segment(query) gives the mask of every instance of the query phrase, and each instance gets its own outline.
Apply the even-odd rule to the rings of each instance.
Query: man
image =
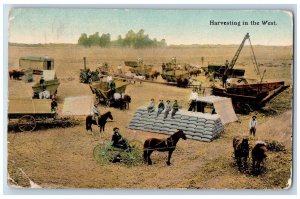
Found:
[[[42,76],[39,82],[40,84],[40,86],[43,90],[45,87],[45,81],[43,77],[44,76]]]
[[[251,135],[255,136],[257,124],[256,116],[253,116],[251,121],[250,119],[249,128],[250,126],[250,135]]]
[[[94,106],[92,110],[93,112],[93,118],[96,122],[97,126],[99,126],[98,122],[98,118],[101,117],[100,111],[99,111],[97,107],[99,105],[95,104],[94,105]]]
[[[56,98],[52,98],[51,105],[51,110],[52,112],[56,112],[58,104],[57,103],[55,99]]]
[[[191,111],[195,112],[196,110],[197,101],[198,97],[198,92],[197,94],[196,89],[193,89],[190,95],[190,104],[189,111]]]
[[[130,147],[126,139],[123,138],[119,131],[119,129],[120,128],[116,127],[112,130],[114,131],[112,137],[112,141],[111,139],[112,145],[113,147],[120,148],[126,150],[130,148]]]
[[[50,99],[50,92],[44,88],[43,87],[43,91],[39,93],[39,99]]]
[[[179,109],[179,107],[176,99],[173,104],[172,109],[171,117],[173,120],[176,113]]]
[[[154,99],[151,99],[150,104],[147,108],[147,110],[149,114],[155,111],[155,106]]]
[[[110,91],[111,98],[113,98],[113,96],[116,91],[116,85],[113,79],[108,83],[108,89],[109,87]]]
[[[166,119],[168,115],[171,110],[171,107],[170,102],[171,101],[167,100],[166,106],[164,114],[164,119]]]
[[[158,107],[157,116],[158,118],[159,114],[161,114],[161,113],[165,108],[165,106],[163,100],[160,100]]]
[[[223,88],[226,88],[226,84],[228,77],[226,73],[224,72],[223,76],[222,77],[222,84]]]

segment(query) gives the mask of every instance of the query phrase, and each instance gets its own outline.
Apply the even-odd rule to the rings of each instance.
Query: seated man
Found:
[[[99,126],[98,122],[98,118],[102,116],[101,115],[100,112],[97,107],[99,105],[95,104],[94,105],[94,106],[92,110],[93,112],[93,118],[95,121],[97,125],[98,126]]]
[[[115,127],[113,130],[114,132],[112,136],[112,146],[118,148],[124,149],[125,150],[130,149],[130,147],[126,139],[125,140],[119,132],[119,128]]]
[[[147,108],[148,113],[150,114],[150,113],[155,111],[155,108],[154,99],[151,99],[150,104]]]
[[[44,88],[42,92],[39,93],[39,99],[50,99],[50,92]]]

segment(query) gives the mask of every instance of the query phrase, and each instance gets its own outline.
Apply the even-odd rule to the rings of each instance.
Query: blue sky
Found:
[[[123,36],[131,29],[136,32],[140,29],[144,29],[146,34],[149,34],[150,38],[165,39],[168,44],[239,44],[246,33],[249,32],[253,44],[268,45],[293,45],[293,22],[291,13],[284,11],[261,11],[215,10],[174,10],[130,9],[98,9],[46,8],[17,8],[11,10],[9,20],[9,41],[21,43],[76,43],[81,33],[92,34],[96,32],[103,33],[110,33],[113,40],[119,35]],[[218,26],[210,25],[210,20],[219,21],[231,21],[235,22],[244,21],[250,22],[248,26],[243,25],[239,26],[229,25],[225,26],[221,25]],[[264,25],[250,25],[250,24],[251,20],[261,22],[262,20],[275,21],[277,25],[268,26]]]

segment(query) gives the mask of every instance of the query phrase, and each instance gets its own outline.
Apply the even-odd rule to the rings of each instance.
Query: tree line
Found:
[[[147,33],[146,35],[143,29],[142,29],[137,32],[132,31],[134,30],[129,30],[123,39],[121,35],[118,36],[117,40],[111,40],[111,36],[109,33],[103,34],[100,37],[99,32],[95,32],[94,34],[88,36],[86,33],[82,33],[78,40],[78,44],[82,46],[89,47],[93,46],[108,47],[126,47],[133,48],[162,47],[166,47],[167,45],[166,40],[164,39],[160,40],[160,41],[155,38],[151,39]]]

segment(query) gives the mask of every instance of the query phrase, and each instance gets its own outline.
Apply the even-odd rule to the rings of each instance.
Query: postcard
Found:
[[[120,9],[48,7],[34,8],[11,8],[9,15],[7,83],[8,87],[7,136],[7,184],[11,189],[26,188],[67,188],[152,190],[161,189],[242,190],[282,190],[292,187],[293,141],[293,99],[294,27],[293,12],[288,10],[153,9]]]

